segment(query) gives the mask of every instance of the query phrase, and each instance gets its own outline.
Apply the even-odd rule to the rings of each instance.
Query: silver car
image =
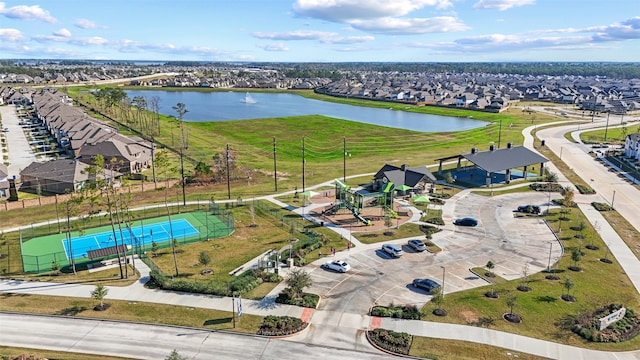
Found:
[[[415,250],[416,251],[421,252],[426,250],[426,246],[424,242],[422,240],[418,239],[412,239],[408,241],[408,246]]]
[[[397,258],[403,255],[403,251],[399,245],[393,244],[383,244],[382,247],[382,251],[395,258]]]

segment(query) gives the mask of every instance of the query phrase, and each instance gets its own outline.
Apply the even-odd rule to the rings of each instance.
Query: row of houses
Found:
[[[153,144],[140,138],[122,135],[114,128],[101,121],[90,116],[78,108],[74,107],[70,98],[53,87],[30,92],[30,106],[37,123],[47,131],[59,146],[64,149],[69,158],[52,160],[47,162],[33,162],[20,172],[21,186],[53,193],[73,192],[83,187],[87,182],[92,180],[86,168],[94,164],[95,155],[102,155],[109,165],[107,178],[111,179],[124,174],[137,174],[151,165],[153,154]]]

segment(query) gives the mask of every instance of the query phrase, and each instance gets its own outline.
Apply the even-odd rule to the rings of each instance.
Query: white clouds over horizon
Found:
[[[7,8],[5,2],[0,2],[0,14],[4,15],[5,17],[13,19],[28,20],[40,20],[49,23],[55,23],[58,21],[50,15],[49,11],[44,10],[38,5],[29,6],[25,5],[20,5],[14,6]]]
[[[472,7],[475,9],[496,9],[502,11],[507,10],[511,8],[516,7],[535,4],[535,0],[480,0]]]
[[[503,59],[535,59],[585,60],[585,48],[599,60],[640,59],[640,16],[631,18],[628,0],[587,1],[576,7],[574,0],[333,0],[276,0],[268,2],[260,0],[226,1],[224,8],[213,2],[185,0],[186,7],[163,1],[150,3],[125,0],[62,0],[37,4],[37,0],[0,0],[0,57],[21,58],[32,56],[77,56],[86,58],[141,59],[173,59],[285,61],[438,61],[474,61],[480,58]],[[621,51],[598,50],[615,48]]]

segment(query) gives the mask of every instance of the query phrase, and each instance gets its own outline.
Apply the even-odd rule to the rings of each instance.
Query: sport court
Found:
[[[114,241],[114,231],[107,231],[89,235],[75,237],[71,238],[71,244],[68,248],[69,241],[65,239],[60,240],[64,249],[67,259],[76,259],[86,257],[88,251],[124,244],[130,248],[135,248],[149,246],[154,242],[159,244],[170,241],[172,239],[181,239],[201,234],[187,219],[178,219],[169,221],[147,225],[142,225],[130,228],[126,227],[121,230],[116,227],[115,236]]]
[[[166,216],[134,221],[129,229],[126,224],[115,225],[115,233],[110,224],[84,229],[81,234],[79,231],[71,231],[70,247],[66,232],[30,238],[24,233],[23,241],[21,245],[24,272],[37,272],[50,271],[53,263],[61,267],[68,265],[72,257],[75,261],[76,265],[101,260],[90,258],[88,252],[108,248],[125,245],[129,251],[135,251],[140,253],[151,250],[153,242],[161,248],[169,247],[173,238],[179,245],[209,239],[225,237],[234,232],[233,217],[228,218],[212,215],[204,211],[196,211],[187,213],[175,214],[170,217]]]

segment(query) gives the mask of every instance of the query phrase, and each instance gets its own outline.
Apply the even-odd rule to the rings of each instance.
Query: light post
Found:
[[[550,269],[550,265],[552,250],[553,242],[550,242],[550,247],[548,261],[547,271],[549,274],[551,270]]]
[[[611,203],[611,209],[614,210],[614,203],[616,191],[614,189],[613,192]]]
[[[444,295],[445,279],[445,274],[446,270],[445,266],[441,266],[442,270],[443,270],[442,279],[442,289],[441,294],[442,292],[442,297],[444,300]]]

